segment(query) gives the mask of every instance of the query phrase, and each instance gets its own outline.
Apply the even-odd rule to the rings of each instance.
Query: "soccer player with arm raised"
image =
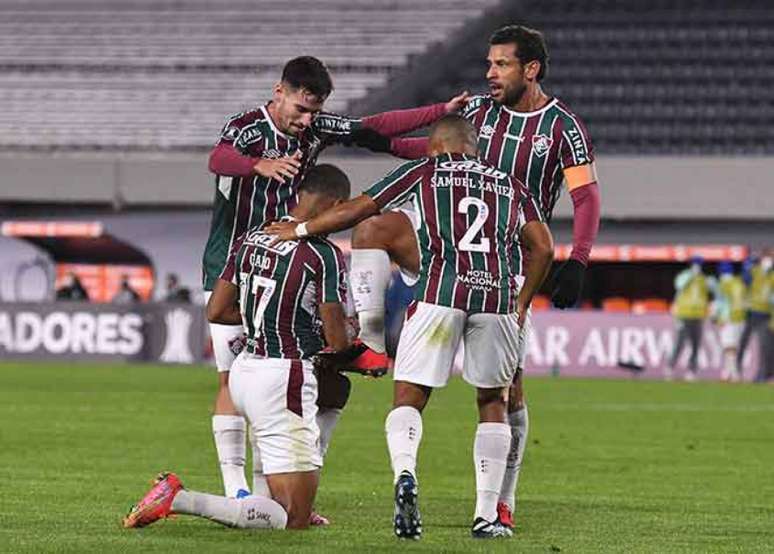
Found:
[[[477,157],[476,133],[471,123],[458,116],[447,116],[434,125],[429,140],[429,157],[403,164],[358,197],[305,222],[277,222],[266,229],[280,240],[291,240],[344,229],[408,199],[417,207],[419,225],[417,232],[420,262],[414,302],[409,306],[396,357],[394,407],[386,419],[387,440],[395,478],[395,534],[401,538],[420,538],[422,529],[418,506],[417,454],[422,432],[422,413],[433,389],[446,385],[460,340],[465,344],[463,378],[476,388],[479,419],[474,445],[477,496],[472,534],[476,538],[508,537],[512,532],[498,520],[497,505],[511,443],[511,431],[507,421],[508,388],[518,368],[518,344],[530,303],[547,273],[553,258],[553,242],[534,199],[516,179]],[[522,241],[531,252],[523,283],[519,279],[519,245]]]
[[[273,88],[271,102],[230,118],[223,129],[220,138],[210,154],[209,169],[216,175],[214,201],[210,231],[203,255],[203,287],[208,300],[236,239],[251,228],[285,216],[295,206],[297,188],[307,171],[314,166],[319,155],[326,147],[335,144],[362,144],[378,150],[389,149],[389,137],[419,128],[433,122],[449,111],[462,108],[468,97],[464,93],[449,101],[420,108],[381,113],[358,120],[321,111],[333,87],[327,67],[319,60],[309,55],[289,60],[284,67],[280,81]],[[219,381],[212,420],[212,428],[226,495],[231,497],[248,488],[244,468],[246,455],[244,418],[237,413],[229,395],[228,374],[232,362],[245,343],[242,326],[211,323],[210,328]],[[261,453],[253,449],[254,475],[261,482]]]

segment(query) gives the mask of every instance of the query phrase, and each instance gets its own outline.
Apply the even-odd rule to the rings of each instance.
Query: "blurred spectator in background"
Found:
[[[666,378],[671,378],[681,352],[687,340],[690,344],[691,351],[688,368],[684,376],[686,381],[695,381],[698,368],[698,353],[702,337],[704,319],[708,313],[710,292],[716,287],[716,280],[712,277],[704,275],[702,271],[703,258],[697,256],[691,259],[690,267],[678,274],[675,280],[676,293],[672,309],[676,322],[676,337],[674,347],[668,368],[665,373]]]
[[[178,275],[174,273],[168,273],[165,280],[166,290],[164,298],[164,302],[191,303],[191,294],[189,289],[181,286]]]
[[[771,315],[770,315],[768,327],[765,332],[761,349],[762,358],[761,362],[762,382],[774,379],[774,289],[770,296],[770,300],[769,307]]]
[[[714,292],[715,298],[712,311],[714,319],[720,327],[720,343],[723,353],[723,367],[720,379],[737,382],[741,379],[741,367],[737,357],[741,335],[744,327],[745,318],[746,286],[742,278],[734,273],[733,264],[729,261],[723,261],[718,266],[718,273],[719,277],[717,287]]]
[[[753,334],[757,335],[760,342],[761,352],[763,352],[771,310],[770,298],[774,290],[774,271],[772,271],[772,254],[770,250],[765,252],[758,262],[750,267],[747,276],[748,285],[746,304],[747,311],[745,323],[740,342],[737,358],[737,365],[741,368],[741,363],[750,340]],[[762,356],[760,369],[755,381],[762,379],[765,356]]]
[[[140,302],[140,296],[136,291],[131,288],[128,275],[123,275],[121,279],[121,283],[118,291],[112,300],[113,303],[118,304],[130,304]]]
[[[68,272],[64,277],[62,281],[62,286],[56,290],[56,300],[82,301],[89,301],[89,296],[76,274],[72,272]]]

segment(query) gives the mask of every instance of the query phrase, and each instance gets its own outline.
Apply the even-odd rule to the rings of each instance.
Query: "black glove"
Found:
[[[562,309],[573,307],[578,301],[582,290],[585,267],[581,262],[573,259],[568,259],[557,271],[554,277],[552,285],[552,301],[555,307]]]
[[[374,152],[391,153],[391,139],[370,128],[363,128],[352,131],[350,135],[339,138],[340,143],[346,146],[356,146],[365,148]]]

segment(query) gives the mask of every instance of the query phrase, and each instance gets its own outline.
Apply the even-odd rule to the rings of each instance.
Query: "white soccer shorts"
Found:
[[[245,346],[245,335],[244,328],[240,325],[226,325],[209,323],[209,329],[212,342],[217,371],[222,372],[229,371],[235,359]],[[205,305],[207,304],[212,293],[211,291],[204,291]]]
[[[264,474],[269,474],[313,471],[323,466],[319,448],[320,433],[316,420],[318,387],[311,362],[257,357],[243,351],[237,358],[232,367],[229,380],[230,393],[237,410],[246,417],[250,425],[253,441],[261,453]]]
[[[445,386],[450,376],[457,347],[463,340],[465,347],[462,377],[471,385],[481,388],[493,388],[509,386],[518,366],[519,329],[516,314],[492,314],[484,313],[468,314],[462,310],[420,302],[416,302],[409,307],[401,334],[395,363],[394,380],[407,382],[436,388]]]
[[[744,323],[726,323],[721,325],[720,330],[720,341],[722,349],[738,349],[741,337],[743,331]]]

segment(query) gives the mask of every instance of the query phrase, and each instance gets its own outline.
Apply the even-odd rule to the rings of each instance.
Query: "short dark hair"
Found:
[[[331,78],[327,68],[323,62],[316,58],[311,56],[301,56],[293,59],[287,62],[283,69],[281,80],[295,89],[304,89],[321,99],[327,98],[333,90],[333,86]]]
[[[331,198],[345,200],[349,199],[351,186],[350,182],[346,174],[339,168],[331,164],[321,164],[315,166],[308,171],[305,176],[299,187],[299,191],[306,192],[312,194],[322,194]]]
[[[458,114],[447,114],[437,121],[432,125],[429,132],[431,137],[437,133],[442,133],[447,136],[451,136],[473,146],[477,146],[478,139],[476,130],[473,124],[469,120]]]
[[[524,64],[537,60],[540,64],[540,70],[537,76],[538,83],[543,80],[547,74],[548,68],[549,57],[544,37],[540,31],[520,25],[507,25],[495,31],[490,38],[489,45],[495,45],[510,44],[512,43],[516,45],[516,57]]]

